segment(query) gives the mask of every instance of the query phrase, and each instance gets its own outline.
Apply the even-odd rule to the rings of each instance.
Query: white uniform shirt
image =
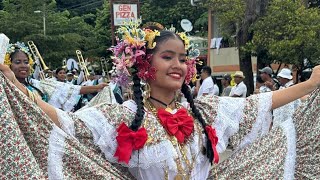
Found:
[[[237,86],[232,87],[230,94],[230,96],[237,95],[241,97],[246,97],[247,92],[247,88],[245,84],[242,82],[236,85]]]
[[[214,84],[214,95],[219,96],[219,91],[220,93],[219,88],[217,84]]]
[[[94,81],[96,80],[88,80],[84,82],[80,85],[85,86],[93,86],[94,85]]]
[[[210,94],[208,95],[213,95],[214,93],[214,84],[212,79],[210,75],[209,77],[208,77],[205,79],[203,81],[199,89],[197,97],[199,97],[203,95],[205,93]]]
[[[294,85],[293,80],[290,81],[285,84],[285,85],[280,87],[279,89],[282,89],[287,88],[293,85]]]

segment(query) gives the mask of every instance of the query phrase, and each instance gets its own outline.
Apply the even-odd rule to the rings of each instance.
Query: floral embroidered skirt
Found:
[[[276,127],[275,127],[265,136],[244,148],[236,151],[226,160],[212,168],[209,179],[293,179],[320,179],[320,95],[320,89],[316,89],[309,97],[308,100],[301,105],[293,115],[291,119],[289,118]]]
[[[66,179],[133,179],[125,168],[112,164],[105,160],[102,153],[95,146],[89,147],[69,136],[56,126],[54,124],[45,113],[40,110],[40,109],[6,79],[0,71],[0,165],[0,179],[48,179],[46,178],[57,179],[49,175],[58,172],[64,172],[59,175]],[[52,149],[60,146],[50,145],[49,141],[59,144],[64,147],[63,156],[58,156],[59,149]],[[63,164],[56,164],[55,157],[62,157]],[[56,153],[48,153],[53,150]],[[63,171],[59,171],[59,167],[63,169]]]
[[[117,164],[108,162],[99,148],[93,143],[92,136],[86,129],[84,122],[70,116],[75,127],[75,135],[81,137],[77,139],[69,135],[73,133],[68,133],[59,128],[32,102],[4,77],[0,71],[0,179],[7,179],[119,179],[134,179],[127,169]],[[310,97],[308,101],[302,105],[294,115],[294,119],[283,122],[278,128],[273,128],[267,135],[247,146],[241,149],[236,150],[232,156],[218,165],[214,165],[210,174],[209,179],[280,179],[320,179],[320,145],[319,141],[320,137],[320,97],[318,88]]]

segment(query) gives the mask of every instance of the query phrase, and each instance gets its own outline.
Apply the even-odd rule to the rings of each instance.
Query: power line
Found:
[[[79,4],[74,5],[70,7],[62,8],[58,8],[58,10],[69,10],[81,8],[85,7],[99,3],[103,3],[103,0],[98,1],[94,0],[90,1],[83,2]]]
[[[103,4],[103,2],[96,1],[98,2],[94,2],[83,6],[78,6],[80,7],[73,8],[73,10],[76,9],[80,9],[85,7],[94,5],[95,4]],[[98,7],[98,6],[99,5],[95,6]]]

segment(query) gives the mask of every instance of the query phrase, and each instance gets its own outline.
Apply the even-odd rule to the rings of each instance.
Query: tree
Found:
[[[103,6],[103,0],[62,0],[57,0],[57,9],[60,11],[68,10],[70,13],[72,17],[77,16],[82,16],[88,14],[95,14],[97,8],[101,7],[102,4]]]
[[[286,64],[294,64],[300,71],[303,66],[304,59],[308,59],[312,64],[320,64],[320,11],[316,8],[307,9],[300,1],[282,0],[273,0],[267,11],[266,16],[262,18],[255,24],[254,29],[253,45],[255,50],[259,49],[260,47],[264,47],[273,61]]]
[[[175,27],[177,31],[182,32],[183,30],[180,25],[180,21],[183,19],[188,19],[194,24],[194,28],[190,34],[194,34],[198,31],[208,31],[202,27],[207,24],[198,22],[196,25],[195,23],[203,14],[205,17],[206,10],[205,8],[192,6],[190,5],[190,1],[180,0],[165,0],[161,1],[149,0],[145,0],[141,5],[141,14],[143,23],[150,22],[157,22],[170,29],[171,23]]]
[[[254,88],[253,82],[253,78],[251,56],[251,51],[247,49],[247,44],[251,42],[253,33],[251,27],[256,22],[258,18],[264,14],[266,7],[268,3],[268,0],[232,0],[234,1],[226,0],[207,0],[206,7],[210,8],[215,14],[218,18],[222,28],[227,36],[231,35],[236,34],[236,43],[239,50],[239,60],[240,68],[244,73],[246,77],[245,82],[247,86],[248,90],[248,94],[252,94]]]
[[[71,18],[69,11],[57,11],[56,2],[53,0],[40,1],[30,0],[4,0],[4,11],[0,11],[0,16],[3,21],[3,25],[1,31],[8,35],[12,42],[21,41],[25,42],[32,40],[37,46],[44,60],[53,67],[61,66],[62,62],[62,59],[70,57],[76,57],[75,50],[79,49],[84,52],[84,57],[96,57],[95,50],[98,46],[96,37],[94,31],[94,27],[86,23],[83,17],[76,16]],[[35,14],[34,10],[40,10],[45,13],[46,19],[46,36],[43,35],[42,27],[43,27],[42,14]]]
[[[112,44],[111,22],[111,15],[110,8],[110,4],[108,0],[105,0],[103,6],[101,10],[99,9],[98,8],[97,15],[95,30],[96,35],[98,44],[99,44],[99,55],[104,57],[107,56],[107,50]]]

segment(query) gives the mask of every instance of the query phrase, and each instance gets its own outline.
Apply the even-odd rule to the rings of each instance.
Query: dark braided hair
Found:
[[[137,106],[137,111],[134,119],[131,124],[130,129],[137,131],[141,125],[144,115],[144,106],[142,92],[141,88],[140,79],[137,75],[138,74],[134,74],[133,78],[134,86],[133,84],[134,96],[134,101],[136,102]],[[193,100],[193,98],[189,89],[187,85],[183,83],[181,90],[181,91],[187,99],[188,103],[189,102],[193,112],[196,119],[198,119],[202,126],[204,130],[204,132],[207,138],[206,150],[206,154],[210,161],[211,162],[212,162],[214,155],[210,140],[208,139],[208,135],[205,129],[207,125],[199,111],[195,106]],[[180,36],[170,31],[160,31],[160,36],[156,36],[154,42],[156,42],[157,43],[155,48],[151,50],[147,48],[147,54],[151,54],[157,51],[157,47],[162,43],[170,39],[175,39],[175,38],[179,39],[184,43]]]
[[[143,91],[141,87],[140,81],[141,81],[137,74],[137,72],[135,72],[133,76],[133,83],[134,100],[137,105],[137,112],[136,112],[134,120],[131,122],[130,129],[134,130],[132,131],[137,131],[141,125],[144,117],[144,110],[143,95]],[[172,39],[177,38],[181,39],[179,36],[174,33],[170,31],[161,31],[160,34],[160,36],[156,36],[155,40],[154,40],[157,44],[155,48],[153,49],[147,49],[147,54],[151,54],[157,51],[157,47],[162,43],[168,40],[168,39]]]
[[[137,131],[139,128],[141,126],[144,115],[144,106],[142,92],[141,88],[140,79],[137,74],[134,74],[133,79],[133,83],[134,101],[136,102],[137,106],[137,111],[135,115],[135,117],[130,126],[130,129],[134,130],[132,131]]]
[[[206,146],[206,154],[212,164],[213,156],[214,158],[214,153],[211,145],[211,141],[209,140],[208,135],[205,129],[207,125],[204,119],[203,119],[201,114],[194,104],[193,98],[189,88],[185,83],[182,86],[181,91],[184,95],[190,105],[191,108],[194,115],[196,119],[200,122],[206,136],[207,141]]]

